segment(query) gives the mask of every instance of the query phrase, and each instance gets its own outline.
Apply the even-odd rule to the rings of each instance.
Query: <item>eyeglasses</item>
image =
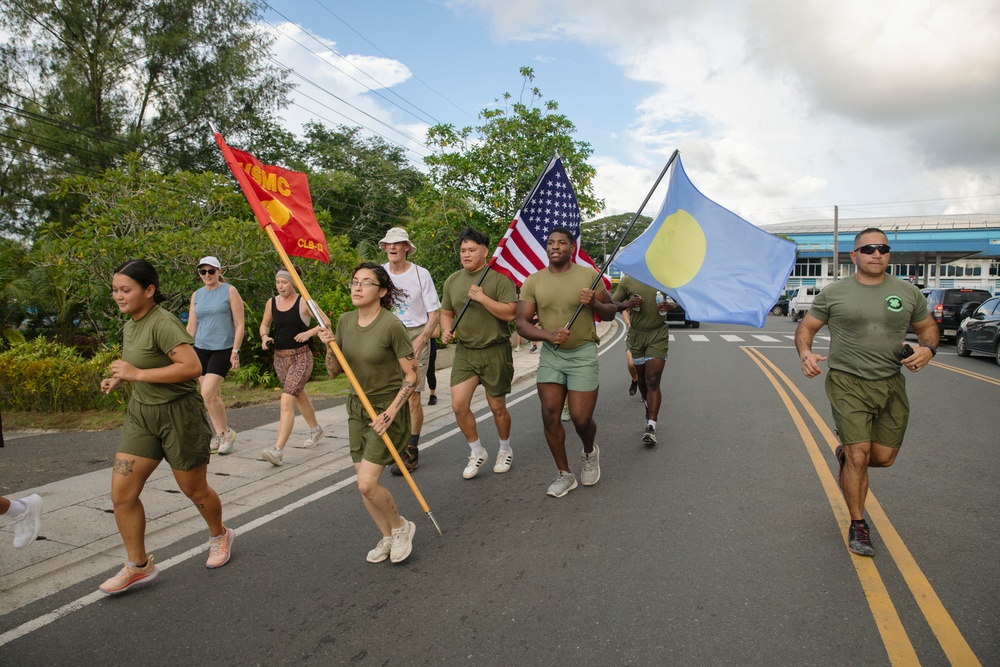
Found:
[[[355,280],[357,279],[352,279],[349,283],[349,288],[354,289],[359,287],[364,288],[377,287],[378,284],[369,280],[361,281]]]
[[[199,269],[198,272],[201,275],[213,275],[216,273],[217,269],[213,268],[210,268],[206,269]]]
[[[887,244],[866,244],[855,249],[855,252],[860,252],[866,255],[872,255],[877,251],[884,255],[890,253],[890,246]]]

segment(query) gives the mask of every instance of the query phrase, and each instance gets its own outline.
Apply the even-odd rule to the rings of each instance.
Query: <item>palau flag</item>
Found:
[[[796,245],[762,230],[704,196],[688,179],[678,155],[672,172],[666,197],[656,217],[645,232],[617,255],[613,263],[624,273],[669,295],[682,305],[689,320],[763,327],[768,313],[782,292],[796,259]]]

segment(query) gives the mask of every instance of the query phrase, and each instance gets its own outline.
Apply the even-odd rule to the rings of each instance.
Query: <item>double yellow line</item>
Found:
[[[1000,386],[1000,380],[992,377],[963,369],[939,362],[931,361],[930,365],[975,379],[999,386]]]
[[[866,502],[868,514],[888,552],[895,562],[947,658],[954,665],[980,665],[980,663],[873,494],[869,491]],[[798,388],[759,350],[749,347],[743,349],[758,366],[771,383],[782,400],[806,447],[843,535],[846,550],[846,533],[850,523],[850,517],[840,489],[823,453],[808,427],[802,413],[789,396],[789,391],[794,395],[832,452],[839,444],[833,432]],[[851,558],[892,665],[916,665],[919,660],[873,559],[851,554]]]

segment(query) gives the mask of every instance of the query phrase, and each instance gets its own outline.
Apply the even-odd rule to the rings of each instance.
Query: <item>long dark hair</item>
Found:
[[[165,295],[161,292],[159,287],[160,281],[157,271],[150,262],[144,259],[133,259],[127,261],[113,271],[114,274],[120,274],[129,277],[145,289],[151,285],[155,287],[153,297],[154,303],[159,304],[166,300]]]
[[[386,290],[386,294],[380,298],[380,303],[381,307],[387,310],[391,310],[404,299],[404,294],[402,290],[394,285],[386,269],[381,265],[371,262],[366,261],[358,264],[354,269],[352,273],[352,279],[360,269],[367,269],[374,272],[379,288]]]

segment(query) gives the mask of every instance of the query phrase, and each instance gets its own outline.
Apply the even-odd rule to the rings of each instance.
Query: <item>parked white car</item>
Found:
[[[810,308],[815,296],[819,294],[821,288],[813,286],[804,286],[793,289],[790,293],[789,298],[788,315],[794,321],[801,320],[804,315]]]

